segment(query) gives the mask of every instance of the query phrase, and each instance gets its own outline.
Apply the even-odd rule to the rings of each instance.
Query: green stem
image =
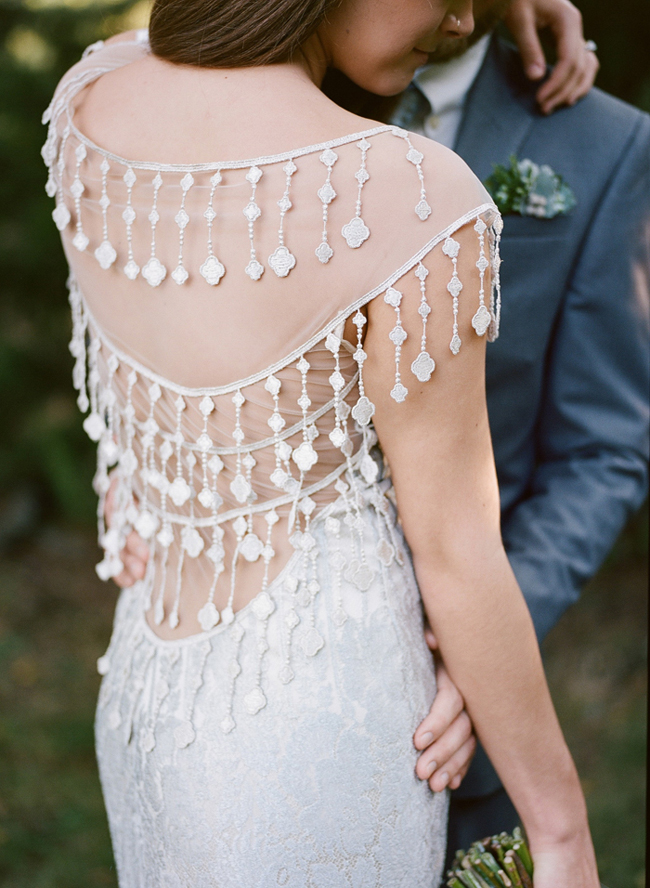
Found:
[[[501,877],[502,870],[500,868],[492,854],[487,851],[479,855],[484,866],[490,871],[492,880],[498,888],[509,888],[503,881]]]
[[[501,865],[503,868],[504,862],[505,852],[501,846],[498,842],[498,838],[496,836],[493,840],[488,847],[488,850]]]
[[[523,887],[524,888],[533,888],[533,883],[531,878],[519,855],[515,849],[513,848],[512,852],[513,858],[518,870]]]
[[[513,848],[519,856],[527,871],[528,875],[532,878],[534,869],[531,855],[525,840],[521,834],[521,830],[517,827],[513,832],[513,836],[517,841]]]
[[[505,856],[504,863],[506,870],[514,888],[523,888],[523,884],[520,877],[516,865],[512,857],[508,852]]]
[[[469,855],[468,855],[473,868],[488,884],[492,888],[504,888],[491,867],[487,865],[483,858],[489,856],[480,853],[474,845],[473,845]]]

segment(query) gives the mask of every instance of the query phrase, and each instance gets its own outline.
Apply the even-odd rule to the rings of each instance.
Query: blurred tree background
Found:
[[[0,559],[0,884],[9,888],[90,888],[116,884],[92,747],[92,717],[97,684],[93,663],[108,641],[113,600],[91,571],[96,555],[92,526],[96,504],[89,484],[94,470],[92,448],[83,434],[70,383],[69,320],[65,286],[66,270],[57,232],[51,220],[52,203],[44,193],[45,174],[39,151],[46,134],[40,120],[61,74],[78,59],[86,44],[147,21],[148,0],[0,0]],[[643,888],[644,878],[645,616],[647,509],[633,520],[598,578],[549,639],[545,651],[550,681],[565,731],[584,779],[603,879],[612,888]],[[650,112],[650,14],[646,0],[576,0],[585,19],[585,35],[597,42],[602,65],[598,86]]]

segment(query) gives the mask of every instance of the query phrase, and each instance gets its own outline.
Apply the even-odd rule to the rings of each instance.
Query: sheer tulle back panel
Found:
[[[115,574],[119,543],[132,525],[152,543],[158,622],[167,614],[172,631],[182,622],[186,632],[210,626],[214,617],[196,618],[203,602],[231,614],[267,585],[296,549],[295,528],[308,528],[312,511],[341,495],[342,474],[358,471],[364,460],[369,484],[377,478],[366,458],[375,441],[370,424],[372,408],[362,390],[364,314],[356,308],[414,269],[420,282],[424,331],[430,309],[425,298],[426,269],[414,257],[463,216],[476,220],[484,273],[495,254],[493,233],[485,228],[495,218],[478,181],[447,174],[444,148],[439,169],[432,168],[403,131],[386,126],[279,156],[188,166],[171,157],[168,164],[129,161],[97,147],[75,127],[75,108],[83,104],[85,82],[142,56],[147,48],[134,44],[102,48],[73,69],[55,95],[50,136],[43,152],[50,167],[49,193],[56,198],[55,223],[60,228],[73,277],[75,379],[82,409],[91,408],[85,429],[99,444],[98,492],[105,495],[109,468],[117,462],[118,490],[116,507],[120,529],[102,533],[109,558],[103,572]],[[454,247],[444,243],[444,279],[431,276],[445,308],[436,307],[436,323],[455,324],[457,306]],[[385,297],[397,310],[395,399],[405,397],[399,374],[399,352],[404,333],[399,322],[399,294]],[[474,327],[481,336],[496,319],[482,289]],[[431,376],[424,332],[417,379]]]

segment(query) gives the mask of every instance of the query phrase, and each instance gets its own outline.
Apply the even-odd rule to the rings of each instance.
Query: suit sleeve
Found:
[[[648,452],[648,429],[650,258],[650,117],[641,115],[600,201],[580,253],[556,328],[549,354],[545,388],[537,438],[537,466],[528,495],[504,520],[503,535],[509,558],[530,609],[540,641],[570,605],[578,599],[582,585],[597,571],[632,512],[642,504],[646,491]]]

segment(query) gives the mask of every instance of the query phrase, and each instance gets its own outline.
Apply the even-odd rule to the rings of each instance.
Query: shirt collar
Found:
[[[429,64],[418,69],[414,76],[414,82],[428,100],[434,113],[438,114],[462,107],[469,91],[481,67],[488,49],[491,35],[487,34],[462,55],[449,61]]]

